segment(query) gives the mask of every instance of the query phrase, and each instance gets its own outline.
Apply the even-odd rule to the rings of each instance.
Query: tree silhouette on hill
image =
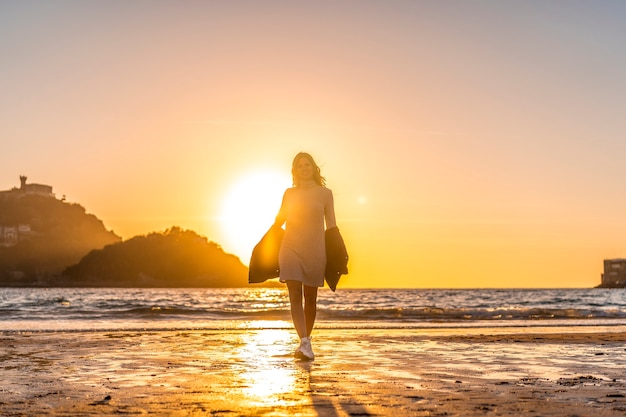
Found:
[[[66,285],[117,287],[241,287],[247,285],[247,269],[236,256],[225,253],[219,245],[210,241],[194,232],[177,227],[173,227],[162,233],[153,233],[143,236],[138,236],[123,242],[110,245],[98,250],[93,250],[78,263],[67,268],[62,275]]]

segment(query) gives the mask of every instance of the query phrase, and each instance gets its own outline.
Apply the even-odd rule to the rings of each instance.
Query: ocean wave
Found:
[[[562,320],[571,319],[575,320],[600,318],[607,319],[613,318],[620,319],[626,318],[626,312],[618,309],[606,310],[579,309],[535,308],[496,309],[486,308],[443,308],[429,307],[427,308],[400,308],[348,310],[319,311],[319,316],[326,319],[373,320],[395,320],[416,321],[420,320],[431,321],[457,321],[490,320]]]
[[[543,322],[550,321],[582,321],[626,319],[626,291],[587,290],[343,290],[336,293],[321,290],[318,302],[318,316],[320,320],[341,322],[436,323],[506,322],[523,321]],[[64,321],[142,321],[151,322],[179,320],[191,322],[198,320],[207,322],[213,320],[290,320],[288,294],[280,289],[61,289],[0,289],[0,321],[5,323],[12,320],[44,321],[48,323],[55,320]]]
[[[357,321],[395,321],[464,322],[482,320],[497,321],[520,320],[573,320],[596,319],[626,319],[626,312],[618,309],[605,310],[597,309],[588,309],[526,308],[502,309],[480,308],[445,308],[430,307],[426,308],[382,308],[360,309],[326,309],[322,308],[318,310],[318,319],[340,321],[344,320]],[[290,314],[288,309],[256,309],[252,310],[238,309],[194,309],[175,307],[156,307],[152,306],[103,313],[99,315],[115,318],[163,319],[177,317],[226,320],[231,319],[259,320],[288,319]]]

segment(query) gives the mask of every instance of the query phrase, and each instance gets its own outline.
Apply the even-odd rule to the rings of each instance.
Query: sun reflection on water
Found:
[[[289,405],[290,403],[303,401],[301,394],[310,390],[308,372],[303,368],[296,365],[292,355],[294,337],[291,331],[284,329],[265,329],[256,331],[250,331],[246,336],[246,343],[241,346],[238,356],[242,361],[245,369],[240,375],[242,382],[242,394],[247,397],[247,401],[257,402],[265,404],[274,404]]]
[[[242,390],[248,396],[262,399],[266,402],[277,402],[281,401],[280,394],[293,392],[295,388],[295,376],[293,370],[283,369],[274,369],[270,370],[265,370],[261,372],[248,372],[244,374],[244,378],[248,380],[249,385]]]
[[[246,292],[246,297],[243,301],[249,303],[249,306],[259,310],[269,309],[286,308],[289,306],[288,301],[288,292],[283,288],[259,288]]]

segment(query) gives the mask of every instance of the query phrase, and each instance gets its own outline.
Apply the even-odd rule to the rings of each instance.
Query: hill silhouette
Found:
[[[162,233],[153,233],[143,236],[138,236],[123,242],[112,244],[98,250],[93,250],[78,263],[67,268],[63,273],[62,279],[65,285],[79,286],[112,287],[238,287],[247,286],[247,269],[235,255],[225,253],[219,245],[210,241],[194,232],[177,227],[173,227]]]
[[[4,192],[0,202],[0,228],[2,235],[0,241],[0,286],[16,286],[47,285],[53,283],[54,279],[64,268],[78,261],[91,250],[101,248],[112,243],[118,242],[122,239],[111,231],[106,230],[103,223],[96,216],[86,213],[85,208],[78,204],[65,202],[52,196],[15,192]]]
[[[162,233],[151,233],[124,241],[112,231],[108,231],[101,220],[76,203],[68,203],[55,197],[50,186],[26,183],[26,177],[20,177],[22,187],[0,192],[0,287],[14,286],[27,287],[34,286],[139,287],[247,287],[247,269],[235,255],[225,253],[219,245],[192,231],[173,227]],[[273,286],[272,282],[263,286]]]

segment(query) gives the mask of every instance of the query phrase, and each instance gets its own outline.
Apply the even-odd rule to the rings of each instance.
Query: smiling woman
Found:
[[[283,193],[292,184],[289,176],[270,171],[259,171],[247,174],[234,183],[223,200],[220,217],[220,222],[227,244],[227,250],[234,252],[246,264],[254,246],[272,224],[278,212]]]

